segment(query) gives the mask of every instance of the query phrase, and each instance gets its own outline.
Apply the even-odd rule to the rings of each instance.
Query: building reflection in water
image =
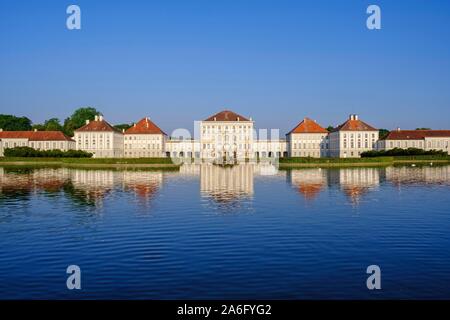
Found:
[[[81,201],[81,202],[85,201],[85,203],[102,207],[104,198],[114,189],[114,184],[118,182],[117,172],[110,170],[83,170],[75,169],[71,171],[71,186],[73,189],[72,196]]]
[[[139,171],[124,171],[123,174],[123,189],[134,194],[136,199],[138,199],[140,203],[145,205],[150,203],[149,200],[151,200],[155,197],[163,182],[163,172]]]
[[[147,205],[154,199],[163,184],[165,171],[119,170],[95,170],[60,168],[44,168],[40,169],[0,167],[0,202],[9,199],[29,199],[31,195],[38,193],[48,196],[53,196],[63,192],[74,204],[97,207],[103,206],[106,197],[117,191],[133,194],[140,204]],[[425,185],[433,185],[450,184],[450,166],[428,166],[415,167],[409,166],[380,168],[370,168],[310,169],[288,170],[286,174],[288,183],[307,201],[313,201],[326,189],[336,185],[347,197],[351,203],[358,204],[367,193],[377,189],[381,182],[387,181],[397,186],[417,184]],[[200,179],[200,192],[202,199],[208,204],[220,209],[235,211],[251,207],[254,193],[254,180],[256,176],[266,176],[278,173],[277,169],[268,165],[243,164],[227,167],[206,164],[204,165],[183,165],[175,175],[180,178],[186,176]]]
[[[318,197],[319,194],[326,188],[327,184],[327,171],[320,168],[316,168],[312,169],[308,169],[292,170],[288,171],[287,176],[288,181],[307,201],[311,201]]]
[[[380,174],[385,168],[342,168],[340,169],[329,169],[329,184],[337,184],[343,192],[349,199],[351,203],[358,204],[361,200],[363,196],[371,191],[376,190],[380,183]]]
[[[231,210],[240,207],[240,201],[244,199],[248,199],[252,197],[254,190],[253,182],[254,180],[254,164],[239,164],[239,165],[227,167],[223,167],[214,165],[202,165],[200,168],[200,190],[201,194],[204,199],[210,199],[222,209]]]
[[[116,189],[134,194],[137,199],[142,203],[147,203],[154,198],[162,183],[163,179],[163,172],[159,171],[126,171],[104,170],[90,170],[80,169],[58,168],[54,169],[50,168],[37,169],[31,168],[6,168],[0,167],[0,198],[8,198],[27,197],[32,194],[41,193],[48,197],[63,192],[75,204],[99,207],[103,206],[105,198]]]
[[[407,166],[402,167],[390,167],[386,168],[386,180],[397,186],[418,184],[445,185],[450,184],[450,166],[423,166],[419,167]]]

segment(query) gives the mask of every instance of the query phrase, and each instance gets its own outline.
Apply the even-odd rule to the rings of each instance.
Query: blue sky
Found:
[[[218,0],[111,1],[89,0],[57,1],[53,0],[27,1],[0,0],[0,113],[25,115],[37,123],[54,116],[63,119],[79,106],[92,106],[102,111],[111,123],[133,122],[147,115],[168,132],[180,127],[192,129],[194,120],[201,120],[222,109],[230,109],[254,119],[258,128],[280,128],[284,133],[306,116],[316,119],[322,126],[336,125],[344,121],[350,113],[358,113],[363,120],[379,128],[414,128],[419,127],[450,128],[450,1],[378,1],[354,1]],[[366,9],[369,4],[378,4],[382,11],[382,30],[372,32],[366,28]],[[66,28],[66,7],[71,4],[80,5],[82,13],[82,30],[71,31]]]

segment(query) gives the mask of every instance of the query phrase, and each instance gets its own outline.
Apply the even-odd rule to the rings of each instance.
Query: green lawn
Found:
[[[169,165],[173,164],[170,158],[42,158],[38,157],[34,158],[26,157],[0,157],[0,162],[19,162],[42,163],[56,163],[79,164],[169,164]]]
[[[288,158],[280,158],[279,162],[288,164],[292,163],[293,164],[297,163],[302,164],[339,164],[360,163],[392,163],[395,159],[392,157],[387,157],[365,158],[315,158],[293,157]]]

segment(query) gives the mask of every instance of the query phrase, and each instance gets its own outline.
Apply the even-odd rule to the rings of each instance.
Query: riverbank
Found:
[[[132,158],[128,159],[122,158],[19,158],[13,157],[7,158],[0,158],[0,165],[17,166],[59,166],[70,167],[93,168],[144,168],[167,169],[176,169],[181,166],[172,162],[170,158]]]
[[[4,157],[0,159],[0,165],[11,166],[47,166],[66,167],[81,168],[130,169],[134,168],[138,169],[142,168],[155,169],[178,169],[182,164],[174,164],[170,158],[30,158]],[[414,156],[409,156],[405,157],[385,157],[363,158],[283,158],[279,159],[279,168],[321,167],[325,168],[330,167],[375,167],[408,164],[450,164],[450,157]]]
[[[416,156],[405,156],[403,157],[385,157],[363,158],[284,158],[280,159],[279,166],[281,168],[317,167],[354,167],[371,166],[369,167],[378,166],[387,166],[405,164],[450,164],[450,157]]]

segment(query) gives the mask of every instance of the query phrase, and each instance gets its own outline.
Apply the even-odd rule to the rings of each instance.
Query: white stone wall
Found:
[[[200,158],[200,142],[196,140],[186,139],[171,139],[166,141],[165,146],[165,155],[174,158]]]
[[[425,150],[439,150],[444,151],[450,154],[450,137],[438,137],[434,138],[425,137],[425,143],[424,141],[425,146]]]
[[[124,157],[132,158],[149,157],[165,157],[165,146],[166,136],[162,134],[124,134]]]
[[[254,145],[253,149],[255,153],[255,156],[261,159],[266,158],[271,158],[278,157],[276,158],[284,157],[286,154],[288,149],[286,140],[272,140],[258,140],[254,141]]]
[[[379,131],[336,131],[330,133],[329,136],[330,151],[329,153],[331,157],[351,158],[355,158],[360,157],[361,153],[366,151],[377,150],[377,142],[379,138]]]
[[[329,153],[329,142],[327,133],[292,133],[287,136],[288,140],[289,156],[292,157],[313,157],[317,158],[322,157],[327,157]]]
[[[4,138],[0,140],[0,156],[4,156],[4,149],[8,148],[21,147],[29,147],[38,150],[53,150],[58,149],[63,151],[72,150],[76,148],[75,142],[73,141],[59,140],[55,141],[51,140],[47,141],[30,141],[27,139],[22,138],[20,139],[11,139],[7,138],[7,139]]]
[[[450,155],[450,137],[435,137],[431,138],[427,137],[425,139],[407,140],[380,140],[378,144],[378,150],[390,150],[396,148],[406,149],[409,148],[416,148],[428,151],[431,150],[438,150],[446,152]]]
[[[419,139],[417,140],[382,140],[379,142],[380,150],[390,150],[395,148],[399,148],[403,149],[412,148],[424,149],[425,145],[425,141],[423,139]]]
[[[253,146],[253,121],[202,121],[200,124],[200,133],[201,155],[202,158],[222,158],[224,157],[242,159],[254,157]]]
[[[74,137],[76,144],[76,149],[85,151],[94,154],[93,158],[118,158],[123,157],[124,141],[124,137],[122,133],[109,131],[107,132],[76,132]]]

